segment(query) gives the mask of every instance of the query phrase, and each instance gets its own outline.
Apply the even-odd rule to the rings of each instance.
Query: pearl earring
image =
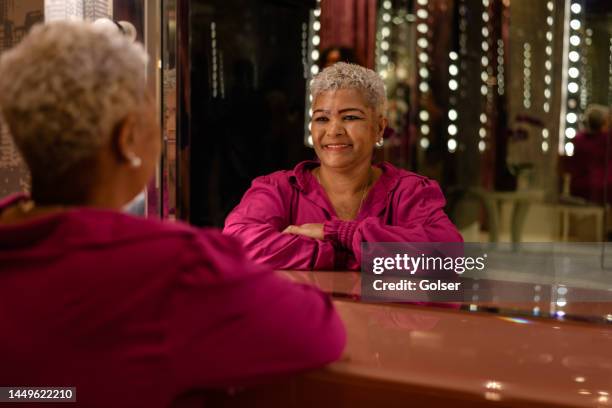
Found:
[[[384,142],[383,138],[380,138],[376,143],[376,147],[381,148],[384,146]]]
[[[130,163],[131,167],[136,168],[140,167],[142,164],[142,159],[136,156],[134,156],[130,159]]]

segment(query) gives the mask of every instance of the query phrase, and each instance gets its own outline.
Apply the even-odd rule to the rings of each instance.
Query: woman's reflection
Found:
[[[239,204],[226,219],[225,233],[240,238],[252,258],[278,269],[359,269],[362,242],[454,242],[463,240],[443,211],[445,200],[437,183],[419,175],[399,169],[388,163],[372,165],[372,156],[375,145],[382,146],[382,137],[387,124],[385,111],[386,99],[384,85],[380,77],[373,71],[354,64],[338,63],[323,70],[313,81],[310,88],[313,99],[313,114],[311,129],[315,151],[319,160],[299,163],[293,170],[276,172],[256,179]]]
[[[583,198],[588,201],[596,203],[603,203],[604,186],[607,179],[608,192],[612,186],[612,176],[609,171],[606,176],[606,160],[609,156],[612,146],[608,146],[608,131],[609,127],[608,120],[609,112],[607,107],[599,105],[590,105],[585,114],[584,130],[577,135],[574,142],[574,155],[568,159],[568,170],[570,177],[571,195]]]

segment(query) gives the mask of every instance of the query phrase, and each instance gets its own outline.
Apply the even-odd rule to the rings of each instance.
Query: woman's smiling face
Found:
[[[356,89],[341,89],[334,91],[321,92],[315,99],[313,105],[313,116],[311,124],[311,130],[315,151],[322,165],[335,168],[344,168],[351,167],[370,161],[375,143],[381,138],[386,124],[386,119],[380,115],[372,108],[368,106],[361,92]]]

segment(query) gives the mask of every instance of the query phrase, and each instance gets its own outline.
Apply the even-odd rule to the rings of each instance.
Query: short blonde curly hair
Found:
[[[338,62],[322,70],[319,74],[315,76],[310,85],[310,92],[314,100],[320,93],[328,91],[334,91],[340,89],[357,89],[363,94],[368,106],[380,114],[385,114],[387,101],[384,82],[378,74],[372,70],[356,64],[342,62]]]
[[[98,148],[108,140],[115,128],[125,116],[143,103],[146,97],[145,71],[147,60],[147,54],[141,45],[134,43],[116,31],[84,22],[62,21],[37,26],[14,48],[0,55],[0,110],[14,140],[32,173],[33,185],[37,177],[49,182],[57,182],[78,164],[94,157]]]

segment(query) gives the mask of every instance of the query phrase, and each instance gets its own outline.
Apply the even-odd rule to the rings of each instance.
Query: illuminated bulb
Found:
[[[576,135],[576,131],[574,128],[570,127],[565,130],[565,136],[569,139],[571,139],[575,137]]]
[[[483,112],[480,116],[480,122],[484,124],[487,122],[487,115],[484,113]]]
[[[314,16],[316,17],[320,17],[321,13],[321,10],[320,9],[316,9],[314,12]]]
[[[481,138],[485,138],[487,133],[485,128],[480,128],[479,131],[479,135]]]
[[[483,12],[482,14],[482,18],[484,22],[488,22],[489,20],[489,16],[487,12]]]
[[[579,68],[573,67],[571,68],[570,68],[568,73],[571,78],[576,78],[578,77],[580,73],[578,69]]]
[[[488,94],[488,89],[486,85],[482,85],[481,88],[481,93],[484,97],[485,96]]]
[[[420,128],[421,134],[424,135],[428,135],[430,132],[430,127],[427,125],[422,125]]]
[[[383,65],[388,63],[388,56],[384,55],[383,54],[380,58],[380,63],[383,64]]]
[[[581,5],[578,3],[573,3],[571,6],[571,11],[576,14],[579,14],[581,11]]]
[[[448,126],[448,131],[449,135],[453,136],[457,134],[457,126],[453,124],[452,124]]]
[[[309,146],[313,146],[313,139],[312,135],[309,135],[307,141],[307,142]]]
[[[568,88],[569,92],[574,93],[578,92],[579,88],[578,84],[574,82],[570,82],[568,85]]]
[[[453,121],[457,120],[458,116],[458,114],[456,110],[452,109],[450,111],[449,109],[448,116],[449,120]]]
[[[388,10],[391,9],[392,5],[392,2],[388,0],[387,0],[383,2],[383,8]]]
[[[548,59],[545,63],[545,66],[546,70],[550,71],[552,68],[552,62],[549,60]]]
[[[554,9],[554,3],[552,1],[548,1],[547,3],[547,7],[549,11],[553,11]]]
[[[428,46],[428,40],[426,38],[422,37],[418,39],[417,44],[420,48],[427,48]]]
[[[485,56],[484,55],[481,59],[481,62],[483,66],[488,66],[489,62],[488,58]]]
[[[454,91],[458,89],[458,83],[455,79],[451,79],[448,84],[449,85],[449,89]]]
[[[554,22],[553,17],[549,17],[551,16],[547,17],[547,24],[550,26],[552,26]]]
[[[544,141],[543,143],[542,141],[542,150],[543,152],[547,152],[549,148],[548,142]]]
[[[313,24],[313,28],[315,31],[319,31],[321,27],[321,25],[319,21],[315,21]]]
[[[546,99],[549,99],[551,97],[551,93],[550,89],[545,89],[544,91],[544,95]]]
[[[419,88],[420,92],[425,93],[429,91],[429,86],[427,82],[421,82],[419,86]]]
[[[573,156],[574,152],[574,144],[571,142],[569,142],[565,144],[565,151],[568,156]]]
[[[478,148],[480,152],[484,152],[486,148],[486,144],[482,139],[478,144]]]
[[[429,71],[425,68],[421,68],[419,71],[419,75],[423,78],[428,78],[429,74]]]
[[[389,43],[386,41],[382,41],[381,44],[381,48],[386,51],[387,50],[389,49]]]
[[[546,139],[549,137],[549,133],[548,129],[543,129],[542,132],[542,137]]]
[[[385,37],[386,37],[390,35],[391,31],[389,27],[383,27],[381,31],[381,32],[384,38]]]
[[[552,31],[551,33],[549,30],[546,34],[546,38],[548,42],[552,41],[553,37]]]
[[[319,56],[319,51],[317,50],[313,50],[311,54],[312,59],[316,61],[317,59],[318,61],[320,54]]]
[[[316,65],[312,65],[311,68],[311,72],[314,76],[315,75],[319,72],[319,67]]]
[[[573,46],[579,46],[580,44],[580,37],[576,35],[572,35],[570,38],[570,44]]]
[[[579,53],[575,51],[571,51],[569,54],[569,57],[570,61],[574,62],[578,62],[580,58],[580,57]]]
[[[487,72],[483,71],[481,74],[481,78],[483,82],[487,82],[488,78],[488,76]]]
[[[423,63],[427,63],[429,59],[428,55],[425,53],[420,53],[419,56],[419,60]]]
[[[452,64],[450,65],[449,66],[449,73],[451,76],[455,76],[459,73],[457,65]]]
[[[457,142],[456,140],[451,138],[451,139],[448,140],[447,145],[449,152],[455,152],[457,148]]]
[[[430,143],[428,138],[421,138],[420,141],[420,145],[422,149],[426,149],[428,148]]]
[[[568,123],[572,124],[576,123],[577,119],[577,117],[576,113],[571,112],[566,115],[566,119]]]
[[[426,19],[428,17],[428,13],[426,9],[419,9],[417,12],[417,16],[422,19]]]
[[[485,41],[483,41],[481,45],[483,51],[488,51],[489,47],[488,43]]]
[[[546,54],[550,56],[551,54],[552,56],[552,47],[550,46],[546,46],[545,51]]]
[[[384,22],[388,22],[392,19],[391,18],[390,14],[386,13],[384,13],[382,18]]]
[[[428,4],[428,0],[418,0],[418,4],[424,6],[426,6]]]
[[[312,40],[312,44],[316,46],[318,46],[320,42],[320,37],[318,35],[314,35],[316,36],[313,36]]]
[[[424,34],[428,32],[428,28],[427,24],[422,23],[417,25],[417,31],[422,34]]]
[[[556,303],[558,307],[565,307],[567,305],[567,301],[564,299],[562,298],[558,300],[557,301]]]
[[[482,33],[483,37],[488,37],[489,33],[489,31],[487,27],[483,27],[482,29]]]
[[[550,110],[550,106],[549,102],[545,102],[543,105],[543,110],[548,113]]]
[[[570,21],[570,26],[573,30],[577,30],[576,31],[580,29],[581,25],[580,21],[576,19],[574,19]]]
[[[423,110],[419,112],[419,117],[421,121],[428,121],[429,119],[429,115],[428,111],[424,110]]]
[[[458,54],[456,52],[452,51],[449,53],[449,57],[452,61],[456,61],[458,58]]]

